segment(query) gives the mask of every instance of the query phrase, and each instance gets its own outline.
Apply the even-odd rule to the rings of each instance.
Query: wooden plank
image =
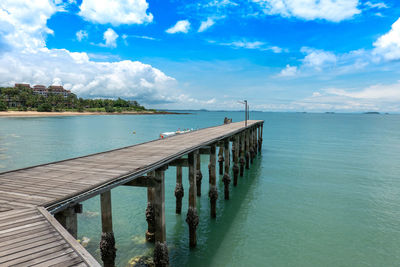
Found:
[[[60,256],[74,252],[74,250],[64,245],[59,246],[55,247],[55,250],[47,250],[41,253],[42,254],[34,255],[31,259],[23,261],[19,263],[15,263],[10,266],[15,267],[19,267],[32,266],[36,264],[42,263]]]
[[[47,225],[46,222],[43,222],[42,224],[31,227],[32,228],[22,229],[16,230],[0,236],[0,242],[12,241],[15,238],[19,238],[19,237],[31,234],[32,232],[36,232],[43,231],[49,229],[48,223]]]
[[[44,240],[51,240],[57,233],[54,231],[48,231],[47,233],[43,233],[39,236],[30,236],[25,240],[23,240],[19,242],[9,243],[5,246],[4,247],[2,243],[2,247],[0,249],[0,253],[4,253],[7,254],[12,250],[10,249],[15,249],[29,245],[35,244],[35,242],[38,242]]]
[[[40,241],[36,244],[32,243],[32,246],[21,247],[21,248],[11,250],[9,253],[5,254],[1,253],[0,259],[0,263],[6,263],[11,260],[20,258],[22,256],[32,253],[36,252],[43,251],[54,246],[65,244],[65,240],[64,242],[61,237],[58,237],[53,239],[46,242]]]
[[[101,267],[101,266],[82,246],[82,245],[77,242],[67,231],[67,230],[62,227],[58,222],[46,209],[42,207],[38,207],[38,209],[52,226],[53,226],[64,239],[86,263],[88,263],[89,266],[94,267]]]
[[[38,231],[30,232],[24,234],[18,237],[14,237],[13,235],[13,239],[5,241],[0,243],[0,251],[4,250],[4,249],[8,248],[13,245],[26,240],[30,240],[34,238],[44,236],[55,231],[54,229],[46,227],[47,228],[43,228]]]
[[[82,259],[77,255],[73,252],[70,252],[70,253],[51,259],[41,263],[32,265],[30,266],[40,267],[59,266],[68,266],[70,262],[71,265],[82,262]]]
[[[67,243],[64,243],[64,244],[53,246],[43,250],[31,253],[27,252],[19,257],[14,259],[7,262],[7,266],[12,266],[17,265],[25,267],[30,265],[26,264],[25,263],[25,262],[32,261],[33,263],[40,262],[42,257],[45,257],[50,254],[64,251],[70,249],[70,248]]]
[[[6,198],[19,200],[23,200],[27,201],[26,203],[32,202],[33,203],[37,202],[38,203],[45,201],[51,200],[51,198],[36,196],[32,194],[28,194],[13,192],[9,192],[1,190],[0,191],[0,196],[1,194],[2,198]]]
[[[29,228],[35,226],[41,225],[45,225],[47,223],[44,221],[39,221],[37,222],[26,224],[16,227],[9,229],[7,229],[0,231],[0,235],[1,237],[5,236],[5,234],[16,231]]]
[[[41,218],[42,216],[36,212],[37,213],[30,214],[26,216],[16,219],[9,219],[1,223],[0,224],[0,230],[5,229],[12,227],[18,226],[19,225],[27,223],[25,222],[29,222],[33,221],[38,218]]]
[[[23,209],[19,210],[13,210],[8,212],[0,213],[0,223],[2,223],[8,221],[12,219],[17,219],[22,217],[26,217],[28,215],[33,214],[37,214],[38,212],[34,209]]]
[[[43,218],[40,216],[36,216],[29,219],[21,221],[17,223],[12,224],[5,224],[5,225],[0,227],[0,233],[4,231],[17,228],[21,226],[25,226],[31,224],[32,224],[43,221]]]

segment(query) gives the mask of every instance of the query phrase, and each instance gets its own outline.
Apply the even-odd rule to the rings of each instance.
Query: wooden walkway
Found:
[[[184,134],[105,152],[67,160],[12,171],[0,173],[0,266],[101,266],[96,261],[54,218],[52,214],[120,185],[127,183],[145,174],[171,162],[197,149],[230,137],[252,126],[263,123],[263,121],[249,121],[246,128],[243,122],[233,123],[204,129]]]

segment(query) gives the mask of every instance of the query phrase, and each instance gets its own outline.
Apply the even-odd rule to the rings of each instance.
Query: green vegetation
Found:
[[[138,111],[143,111],[147,110],[136,101],[129,101],[118,98],[117,100],[107,99],[88,99],[78,98],[75,94],[71,94],[67,97],[55,94],[49,94],[47,97],[33,93],[31,89],[20,87],[16,88],[12,87],[0,87],[0,111],[13,110],[25,111],[30,110],[35,110],[41,112],[49,112],[53,111],[57,112],[68,111],[86,112],[84,111],[95,112],[115,112]]]
[[[5,101],[0,100],[0,111],[7,111],[8,107]]]

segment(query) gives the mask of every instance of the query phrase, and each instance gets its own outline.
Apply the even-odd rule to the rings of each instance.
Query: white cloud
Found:
[[[305,54],[304,58],[297,60],[301,62],[294,73],[294,68],[288,65],[278,74],[274,77],[287,76],[295,76],[290,74],[296,74],[297,77],[315,76],[316,79],[326,79],[341,75],[347,75],[351,73],[355,73],[374,63],[374,59],[370,50],[359,49],[348,52],[347,53],[337,54],[327,51],[308,47],[302,47],[300,51]]]
[[[398,82],[394,84],[385,85],[379,84],[370,86],[361,90],[355,91],[348,91],[341,89],[337,89],[333,88],[325,90],[328,94],[347,97],[355,99],[366,100],[376,100],[384,102],[400,102],[400,82]]]
[[[208,7],[217,7],[232,6],[236,6],[240,5],[235,2],[228,0],[214,0],[209,2],[205,5],[203,6]]]
[[[49,85],[54,83],[64,85],[64,87],[81,96],[98,97],[118,97],[133,98],[144,103],[162,103],[179,101],[180,93],[176,92],[176,80],[150,65],[128,60],[112,62],[100,62],[91,60],[86,53],[72,52],[65,49],[47,49],[45,39],[46,35],[51,33],[46,24],[47,20],[56,10],[52,3],[44,0],[26,1],[2,1],[0,12],[0,38],[8,48],[0,53],[0,86],[11,86],[15,83],[20,82]],[[106,44],[112,45],[116,39],[110,30],[111,34],[107,35]]]
[[[132,61],[128,60],[115,62],[97,62],[91,61],[86,53],[72,53],[64,49],[52,49],[42,48],[34,54],[18,53],[9,53],[3,54],[0,58],[0,66],[1,86],[7,86],[12,85],[17,82],[25,82],[33,84],[43,84],[47,85],[52,84],[54,80],[58,80],[64,87],[81,96],[92,97],[118,97],[133,98],[147,102],[171,101],[171,92],[169,87],[174,87],[175,80],[152,66],[136,61]]]
[[[258,41],[252,41],[242,40],[230,42],[218,42],[210,40],[209,43],[214,43],[219,45],[228,46],[229,46],[236,49],[242,48],[247,49],[254,49],[262,51],[267,51],[267,50],[271,51],[275,53],[280,53],[284,51],[285,50],[281,48],[276,46],[270,46],[265,43],[266,42]]]
[[[304,65],[313,68],[317,70],[320,70],[328,65],[333,65],[337,62],[337,57],[333,53],[322,50],[319,50],[306,47],[302,47],[304,48],[301,48],[301,52],[307,54],[303,60],[302,60]]]
[[[275,53],[282,53],[283,51],[288,52],[288,51],[287,49],[283,49],[277,46],[270,46],[266,49],[269,50],[270,50]]]
[[[76,6],[77,3],[76,0],[69,0],[65,1],[61,0],[53,0],[53,1],[56,6],[58,12],[67,12],[72,6]]]
[[[283,77],[289,77],[296,76],[298,73],[298,68],[295,66],[290,66],[289,64],[287,65],[286,65],[285,69],[282,69],[278,76]]]
[[[166,32],[170,34],[181,33],[188,33],[188,32],[190,28],[190,22],[187,20],[180,20],[172,27],[166,30]]]
[[[32,51],[45,45],[45,36],[54,32],[46,26],[47,20],[50,16],[56,12],[56,8],[54,4],[46,0],[33,0],[29,1],[21,0],[2,0],[0,6],[0,33],[5,42],[11,47],[16,47],[28,51]]]
[[[359,0],[252,0],[256,3],[263,9],[264,13],[271,15],[279,15],[285,17],[294,17],[307,20],[323,19],[328,21],[337,22],[348,19],[361,12],[358,8]]]
[[[388,8],[388,6],[383,2],[371,3],[373,2],[368,1],[364,3],[364,7],[365,6],[369,8],[378,8],[376,9]]]
[[[264,42],[258,41],[252,41],[254,42],[248,41],[233,41],[235,42],[227,43],[221,43],[221,45],[231,46],[235,48],[239,48],[254,49],[261,49],[265,44]]]
[[[206,21],[202,21],[200,27],[199,26],[198,32],[202,32],[206,30],[215,24],[215,21],[211,18],[207,18],[207,20]]]
[[[215,98],[214,98],[207,100],[201,100],[191,97],[188,96],[184,94],[182,94],[177,97],[179,102],[184,103],[190,106],[187,106],[188,108],[193,107],[194,103],[197,107],[201,106],[214,104],[217,102]]]
[[[374,47],[373,54],[379,57],[382,57],[387,60],[396,60],[400,59],[400,18],[391,26],[391,30],[387,33],[379,37],[376,42],[373,43]]]
[[[116,41],[119,36],[113,29],[109,28],[104,32],[103,37],[104,41],[105,39],[105,43],[100,45],[103,46],[113,48],[115,48],[117,46]]]
[[[351,89],[331,88],[325,89],[320,92],[314,92],[312,96],[292,103],[292,105],[298,108],[301,107],[310,110],[330,110],[353,111],[393,111],[397,112],[400,108],[400,81],[393,84],[379,84],[360,89]]]
[[[126,0],[122,1],[114,0],[83,0],[80,9],[79,15],[85,19],[92,22],[96,23],[105,24],[109,23],[115,26],[123,24],[138,24],[149,23],[153,21],[153,16],[151,13],[147,13],[148,3],[144,0]]]
[[[313,92],[312,95],[312,97],[318,97],[323,95],[319,92]]]
[[[82,41],[83,39],[88,38],[88,34],[87,32],[83,30],[78,30],[80,31],[76,32],[76,37],[78,41]]]
[[[131,38],[129,37],[140,39],[151,40],[155,41],[159,41],[160,39],[154,37],[142,35],[123,35],[125,36],[124,39]]]

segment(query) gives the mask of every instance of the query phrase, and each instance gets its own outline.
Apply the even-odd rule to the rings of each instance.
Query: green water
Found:
[[[235,188],[231,187],[231,200],[223,201],[223,185],[220,177],[217,182],[220,196],[217,205],[217,219],[209,219],[209,211],[207,173],[208,156],[202,157],[203,195],[198,201],[200,221],[197,232],[198,246],[193,250],[188,249],[188,229],[185,219],[187,204],[187,194],[184,198],[183,215],[175,215],[175,169],[171,166],[166,173],[166,215],[167,237],[171,266],[399,266],[400,258],[400,115],[266,113],[251,113],[252,118],[265,120],[263,151]],[[243,114],[238,112],[198,112],[192,115],[55,117],[51,118],[0,118],[0,171],[8,170],[87,154],[138,143],[157,138],[160,132],[172,131],[178,128],[200,128],[221,124],[225,116],[232,117],[234,121],[241,120]],[[112,190],[114,228],[118,250],[117,257],[118,266],[125,266],[131,257],[147,253],[152,246],[144,243],[146,195],[145,189],[140,188],[120,187]],[[99,197],[84,202],[84,214],[79,216],[79,237],[87,236],[91,240],[86,248],[99,260],[98,246],[101,229],[99,213]],[[184,185],[186,194],[189,188],[186,179]]]

